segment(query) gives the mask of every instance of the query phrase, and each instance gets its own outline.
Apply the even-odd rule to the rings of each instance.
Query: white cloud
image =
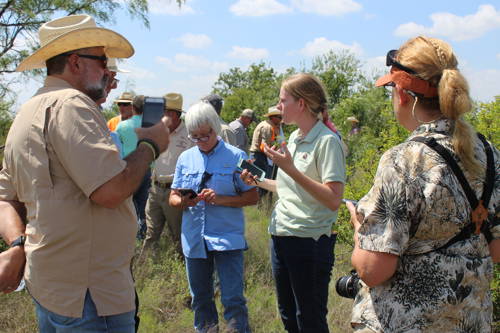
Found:
[[[352,0],[292,0],[293,7],[303,12],[308,13],[312,13],[324,16],[340,16],[347,13],[359,11],[362,9],[362,5]]]
[[[477,38],[491,30],[500,28],[500,11],[498,11],[491,5],[480,5],[477,12],[474,14],[461,17],[450,13],[435,13],[430,16],[433,23],[432,27],[428,27],[412,22],[400,25],[395,31],[395,36],[412,37],[421,34],[447,37],[455,41],[459,41]]]
[[[324,37],[319,37],[311,41],[306,43],[305,47],[300,50],[299,53],[308,57],[313,57],[321,55],[331,50],[335,51],[344,50],[348,50],[352,52],[359,57],[363,52],[361,45],[355,42],[351,45],[344,44],[338,41],[333,40],[329,40]]]
[[[212,44],[212,39],[208,36],[204,34],[195,34],[187,33],[178,38],[178,39],[186,48],[199,49],[205,48]]]
[[[500,54],[499,52],[496,56],[499,61],[500,59]]]
[[[269,57],[269,53],[267,49],[261,48],[250,48],[237,46],[233,46],[231,51],[228,55],[229,57],[246,60],[255,61],[267,58]]]
[[[218,73],[222,71],[226,71],[229,67],[228,63],[220,62],[213,62],[203,57],[181,53],[175,55],[173,59],[159,56],[155,58],[156,62],[165,66],[167,70],[174,72],[189,72],[200,71],[200,70],[212,73]]]
[[[496,69],[491,69],[479,70],[472,68],[467,67],[462,70],[463,75],[465,76],[469,84],[470,88],[470,94],[473,99],[483,102],[490,102],[495,100],[495,96],[500,94],[500,91],[498,87],[498,82],[500,82],[500,70]]]
[[[167,15],[178,16],[190,14],[194,14],[195,12],[193,8],[188,5],[189,1],[188,0],[180,7],[175,0],[168,1],[162,0],[149,0],[148,2],[149,12],[153,14]]]
[[[286,6],[275,0],[240,0],[234,4],[230,6],[230,11],[234,14],[238,16],[262,16],[288,13],[292,11],[292,9]]]

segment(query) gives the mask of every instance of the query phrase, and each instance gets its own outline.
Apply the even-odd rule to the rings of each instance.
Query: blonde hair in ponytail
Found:
[[[485,172],[474,156],[474,147],[477,138],[474,130],[461,116],[472,110],[472,104],[469,94],[469,88],[466,80],[457,68],[458,63],[450,45],[443,41],[438,39],[419,36],[408,41],[399,49],[397,58],[399,62],[417,72],[419,77],[429,82],[438,88],[438,98],[429,99],[427,98],[419,99],[419,104],[425,109],[434,110],[438,108],[445,118],[456,121],[453,131],[452,144],[455,152],[459,157],[468,174],[481,176]]]

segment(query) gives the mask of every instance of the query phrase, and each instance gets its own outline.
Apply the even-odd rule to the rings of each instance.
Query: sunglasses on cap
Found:
[[[396,60],[398,50],[391,50],[387,53],[386,60],[386,66],[393,66],[406,72],[413,75],[414,75],[418,74],[413,70],[403,65]]]

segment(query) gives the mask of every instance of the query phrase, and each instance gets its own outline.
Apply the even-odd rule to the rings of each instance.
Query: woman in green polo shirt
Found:
[[[328,287],[334,260],[335,235],[331,234],[332,224],[337,220],[337,212],[343,193],[345,178],[345,158],[339,137],[322,122],[322,112],[327,109],[327,99],[325,90],[319,79],[312,75],[300,73],[287,78],[282,84],[277,108],[281,111],[284,124],[294,124],[299,128],[290,135],[288,144],[284,143],[279,147],[265,147],[265,153],[279,168],[276,180],[267,179],[257,183],[258,187],[278,193],[278,199],[270,221],[269,231],[271,235],[271,260],[276,287],[280,314],[286,330],[290,332],[311,332],[318,333],[329,332],[326,318],[327,312]],[[257,181],[245,169],[241,177],[249,184]]]

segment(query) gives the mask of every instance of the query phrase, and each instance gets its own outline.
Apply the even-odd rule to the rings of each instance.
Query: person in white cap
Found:
[[[110,75],[106,89],[106,96],[102,98],[96,102],[98,105],[102,105],[106,100],[111,90],[115,89],[118,87],[119,79],[116,78],[117,73],[130,73],[130,71],[124,70],[118,67],[116,58],[108,58],[107,63],[107,67],[110,73]]]
[[[95,102],[104,96],[110,73],[106,66],[108,56],[126,58],[133,55],[134,49],[124,37],[113,31],[96,26],[94,19],[87,15],[74,15],[53,20],[42,25],[39,31],[41,47],[18,65],[18,71],[47,67],[47,75],[44,85],[29,101],[22,105],[13,123],[6,141],[5,154],[0,179],[0,234],[11,248],[0,254],[0,292],[11,292],[18,286],[24,268],[24,279],[30,294],[34,299],[40,332],[134,332],[136,324],[136,299],[130,265],[134,252],[137,227],[135,211],[130,196],[139,185],[150,164],[168,145],[168,117],[154,127],[139,131],[140,139],[136,150],[123,161],[112,141],[105,120]]]
[[[254,111],[250,109],[244,109],[241,113],[240,117],[229,124],[229,126],[236,136],[236,147],[244,151],[248,154],[248,145],[249,139],[246,130],[252,121],[256,121],[256,119]]]

